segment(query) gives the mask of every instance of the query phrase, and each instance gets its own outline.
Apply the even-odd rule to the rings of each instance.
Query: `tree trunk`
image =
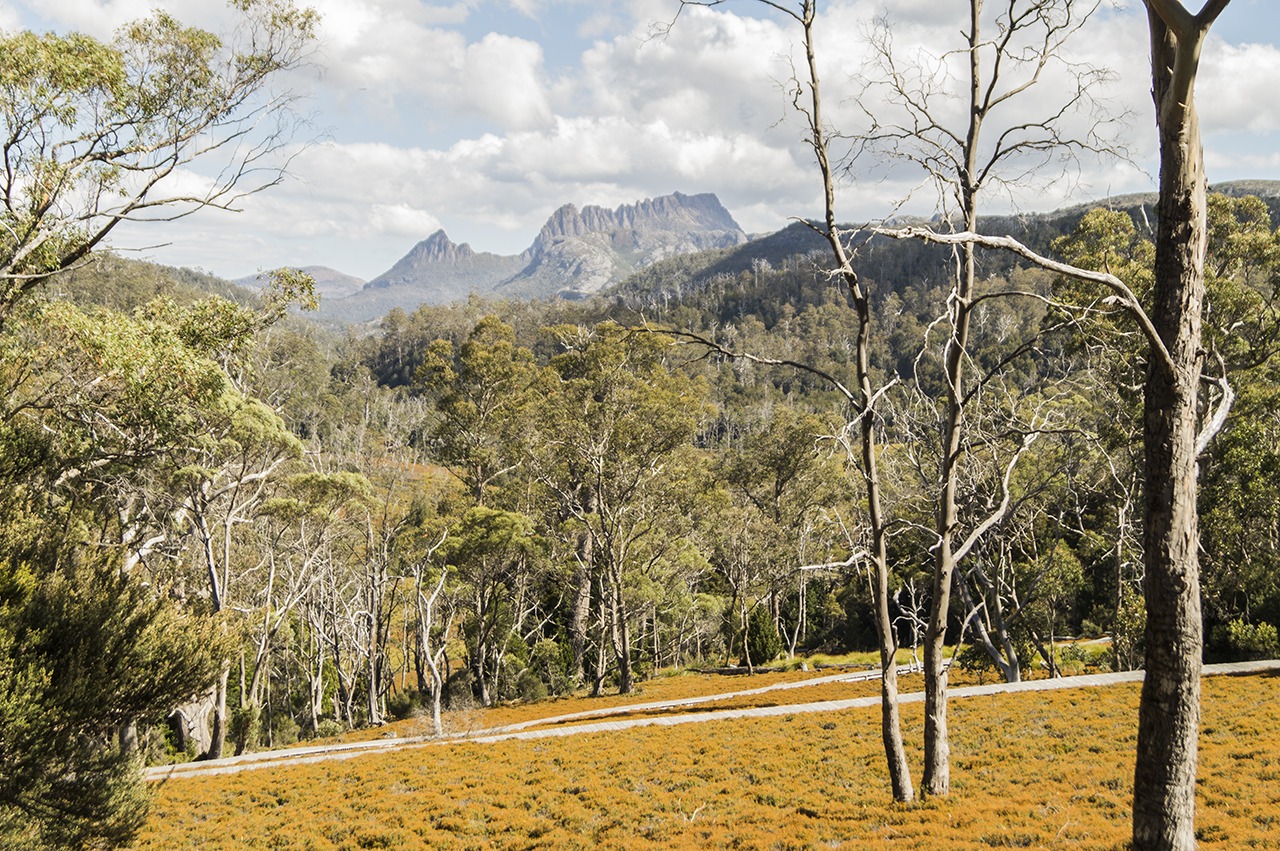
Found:
[[[1211,22],[1227,3],[1211,2],[1195,19],[1178,3],[1148,1],[1153,81],[1161,159],[1152,322],[1168,353],[1168,360],[1151,353],[1144,393],[1144,519],[1146,623],[1145,674],[1140,705],[1134,787],[1133,849],[1195,849],[1194,806],[1202,642],[1202,626],[1199,601],[1196,437],[1198,395],[1201,367],[1201,315],[1205,289],[1204,264],[1206,249],[1206,181],[1193,89],[1200,48]]]
[[[573,655],[574,674],[581,682],[586,680],[586,664],[585,655],[587,643],[588,622],[590,615],[592,580],[592,565],[594,557],[594,541],[590,529],[584,529],[580,534],[575,575],[575,587],[570,625],[570,639]],[[591,496],[586,507],[588,512],[595,512],[595,498]]]
[[[604,682],[607,676],[608,664],[607,659],[609,642],[606,634],[608,629],[606,590],[604,586],[604,579],[601,575],[600,580],[598,616],[599,636],[596,657],[596,669],[593,675],[591,697],[597,697],[601,695]]]
[[[634,688],[634,678],[630,654],[630,627],[623,604],[619,575],[615,575],[612,590],[611,620],[615,655],[619,668],[619,694],[630,694]]]
[[[900,802],[913,801],[914,791],[902,737],[899,711],[896,661],[897,639],[889,607],[889,570],[886,539],[886,525],[882,511],[877,459],[869,348],[871,321],[869,299],[854,278],[851,285],[859,318],[857,345],[857,367],[862,407],[860,422],[862,471],[867,491],[869,523],[872,536],[871,552],[874,569],[876,623],[881,663],[881,693],[882,737],[894,800]]]
[[[133,717],[122,723],[118,728],[118,744],[121,755],[125,757],[131,757],[138,752],[138,737],[137,718]]]
[[[230,671],[230,662],[224,662],[217,683],[215,687],[209,748],[203,756],[207,759],[218,759],[222,757],[227,731],[227,689]]]

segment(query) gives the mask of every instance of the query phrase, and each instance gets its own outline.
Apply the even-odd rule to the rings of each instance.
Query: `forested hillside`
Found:
[[[724,251],[662,263],[601,299],[568,303],[482,302],[390,313],[370,336],[341,336],[311,326],[296,308],[307,300],[306,279],[279,274],[261,295],[233,289],[205,277],[106,256],[64,277],[4,330],[6,564],[64,546],[62,580],[51,585],[6,572],[7,632],[25,642],[67,594],[101,608],[102,625],[75,652],[104,666],[102,673],[77,672],[75,683],[113,683],[144,670],[172,695],[213,679],[212,693],[175,708],[123,696],[109,724],[152,762],[278,745],[422,711],[531,699],[578,689],[627,691],[660,668],[765,664],[784,654],[874,648],[874,615],[862,558],[866,500],[854,468],[853,411],[839,387],[853,383],[854,310],[820,254],[789,230],[773,239],[800,251],[753,257],[735,273]],[[1109,634],[1113,668],[1139,665],[1141,630],[1136,387],[1142,356],[1099,292],[995,259],[982,288],[1026,294],[981,302],[971,349],[982,378],[973,400],[964,499],[974,505],[1011,504],[960,572],[949,640],[969,643],[959,662],[1017,679],[1063,662],[1062,636]],[[1280,240],[1262,201],[1213,196],[1209,338],[1237,393],[1228,425],[1202,462],[1204,613],[1214,659],[1275,654],[1280,602],[1276,565],[1280,507],[1272,482],[1280,459],[1273,294]],[[863,247],[880,325],[870,350],[884,393],[881,476],[891,528],[892,616],[900,643],[913,646],[928,602],[929,527],[937,459],[928,437],[943,389],[935,322],[943,304],[948,253],[898,242]],[[1141,290],[1151,254],[1139,216],[1094,210],[1050,248],[1071,261],[1123,271]],[[111,655],[119,620],[130,607],[154,608],[157,658]],[[9,671],[7,719],[20,711],[26,673]],[[39,532],[56,527],[77,530],[59,541]]]

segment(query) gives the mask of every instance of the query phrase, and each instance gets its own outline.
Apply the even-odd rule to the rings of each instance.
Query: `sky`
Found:
[[[298,106],[311,120],[290,148],[289,174],[283,183],[244,200],[238,213],[210,209],[176,222],[117,229],[111,247],[133,256],[237,278],[282,266],[323,265],[369,280],[438,229],[480,251],[514,254],[529,246],[548,215],[563,204],[615,206],[674,192],[714,192],[748,233],[769,232],[821,211],[821,189],[799,116],[790,108],[781,82],[790,78],[799,32],[788,19],[751,0],[730,0],[711,9],[679,9],[679,0],[309,0],[322,18],[313,62],[287,83],[307,96]],[[1111,81],[1100,104],[1127,159],[1084,157],[1072,169],[1045,168],[989,200],[989,208],[1033,212],[1153,187],[1156,164],[1145,16],[1139,0],[1107,0],[1064,52],[1074,65],[1109,69]],[[1233,0],[1215,26],[1204,51],[1197,93],[1210,181],[1280,177],[1280,4],[1272,0]],[[858,100],[876,109],[877,89],[864,85],[871,21],[887,14],[902,58],[954,48],[967,5],[953,0],[830,0],[822,4],[818,51],[829,117],[838,129],[853,134],[867,127]],[[121,25],[161,7],[186,23],[225,33],[232,15],[215,0],[0,0],[0,29],[85,33],[106,40]],[[864,158],[838,195],[842,220],[863,221],[898,211],[926,215],[937,209],[932,192],[911,169]],[[1050,83],[1043,92],[1010,102],[1004,122],[1035,118],[1063,90]]]

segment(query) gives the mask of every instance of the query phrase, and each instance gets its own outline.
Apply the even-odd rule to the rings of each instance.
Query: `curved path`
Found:
[[[605,720],[566,727],[539,728],[589,718],[675,708],[829,682],[877,679],[880,672],[874,671],[842,674],[736,692],[677,700],[623,705],[539,719],[481,731],[461,737],[408,737],[252,753],[235,757],[151,768],[145,772],[146,780],[159,781],[173,778],[235,773],[247,770],[351,758],[377,752],[414,747],[443,746],[465,742],[488,743],[515,739],[526,740],[630,729],[645,726],[665,726],[740,718],[779,716],[879,706],[880,696],[874,696],[800,704],[694,712],[672,716]],[[956,688],[948,690],[948,700],[1015,692],[1030,692],[1093,687],[1143,681],[1142,670]],[[1280,672],[1280,659],[1252,662],[1204,665],[1203,676]],[[912,692],[899,696],[900,704],[923,702],[923,692]]]

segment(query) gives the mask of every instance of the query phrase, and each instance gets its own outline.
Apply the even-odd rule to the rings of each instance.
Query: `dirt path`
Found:
[[[352,758],[372,753],[404,748],[453,745],[466,742],[487,743],[515,739],[526,740],[622,730],[645,726],[668,726],[709,721],[836,711],[879,706],[879,696],[778,706],[695,712],[663,717],[629,718],[563,727],[540,728],[588,718],[676,708],[768,692],[833,682],[878,678],[878,671],[835,675],[741,691],[686,699],[617,706],[546,718],[488,729],[455,738],[409,737],[253,753],[218,760],[148,768],[145,777],[150,781],[233,773],[254,769]],[[1142,681],[1143,671],[1135,671],[1038,680],[1012,684],[1000,683],[949,689],[949,699],[963,699],[1005,693],[1097,687]],[[1280,660],[1204,665],[1203,676],[1210,676],[1280,671]],[[923,692],[902,694],[899,701],[904,704],[923,702]]]

